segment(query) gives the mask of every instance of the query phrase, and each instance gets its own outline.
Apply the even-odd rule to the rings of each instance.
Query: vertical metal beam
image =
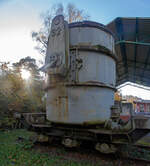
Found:
[[[136,76],[135,78],[136,72],[136,65],[137,51],[137,44],[135,44],[134,51],[134,68],[133,79],[135,83],[136,81]],[[139,30],[138,26],[139,28],[139,22],[137,16],[136,18],[135,31],[135,42],[139,41],[138,40],[138,36]]]
[[[146,69],[147,68],[150,57],[150,47],[149,47],[145,60],[143,71],[141,75],[141,80],[142,82],[144,78],[144,74]]]
[[[117,29],[117,35],[119,40],[122,41],[124,40],[124,31],[122,22],[121,18],[117,18],[115,21],[116,31]],[[128,70],[127,63],[126,48],[125,43],[120,43],[120,47],[123,61],[124,67],[124,72],[127,73],[127,79],[128,77]]]

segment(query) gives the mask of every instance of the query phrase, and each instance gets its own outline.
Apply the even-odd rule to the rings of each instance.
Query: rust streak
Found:
[[[65,104],[65,117],[64,115],[66,122],[68,119],[68,112],[69,114],[68,109],[68,97],[66,97]]]

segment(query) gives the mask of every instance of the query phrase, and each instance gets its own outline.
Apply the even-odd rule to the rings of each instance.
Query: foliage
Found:
[[[22,59],[18,62],[13,64],[14,65],[10,67],[8,63],[1,63],[0,68],[1,73],[0,74],[0,122],[0,126],[12,126],[14,122],[13,116],[14,112],[35,112],[40,111],[38,112],[45,110],[45,106],[43,101],[42,100],[44,93],[42,89],[42,85],[43,81],[37,68],[35,59],[29,58],[31,57],[27,57]],[[30,71],[32,77],[28,80],[24,80],[21,75],[21,69],[24,68],[29,71]]]
[[[57,15],[63,15],[65,19],[66,20],[70,23],[73,22],[85,20],[89,19],[89,16],[83,11],[85,10],[80,10],[74,5],[70,3],[68,4],[66,8],[64,7],[62,3],[58,3],[60,4],[53,5],[51,9],[41,15],[42,19],[43,19],[43,23],[41,28],[38,32],[34,31],[32,33],[32,37],[37,43],[36,49],[38,50],[40,54],[45,55],[47,46],[48,38],[50,31],[52,19]]]

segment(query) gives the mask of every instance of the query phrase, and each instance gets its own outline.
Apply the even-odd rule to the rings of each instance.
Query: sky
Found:
[[[38,60],[43,58],[35,49],[36,43],[32,40],[31,35],[31,31],[37,31],[41,28],[42,24],[41,13],[45,12],[53,6],[54,4],[61,3],[65,6],[70,2],[74,4],[77,8],[82,9],[90,16],[90,20],[95,21],[105,24],[110,22],[117,17],[150,17],[150,9],[149,11],[150,4],[150,0],[0,0],[0,61],[6,61],[15,62],[24,57],[30,56]]]

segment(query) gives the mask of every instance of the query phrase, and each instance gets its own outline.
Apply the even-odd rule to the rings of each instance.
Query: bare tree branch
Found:
[[[71,3],[68,4],[66,8],[65,9],[62,3],[58,3],[60,4],[53,5],[52,8],[44,13],[41,14],[41,19],[42,17],[43,23],[41,29],[38,31],[37,32],[35,31],[32,32],[32,39],[37,42],[36,48],[41,55],[45,55],[46,54],[46,50],[48,41],[48,37],[50,32],[51,24],[53,17],[57,16],[55,15],[60,15],[60,14],[64,16],[65,20],[67,20],[69,23],[79,21],[85,20],[89,19],[89,16],[83,11],[85,10],[79,10],[76,6]]]

